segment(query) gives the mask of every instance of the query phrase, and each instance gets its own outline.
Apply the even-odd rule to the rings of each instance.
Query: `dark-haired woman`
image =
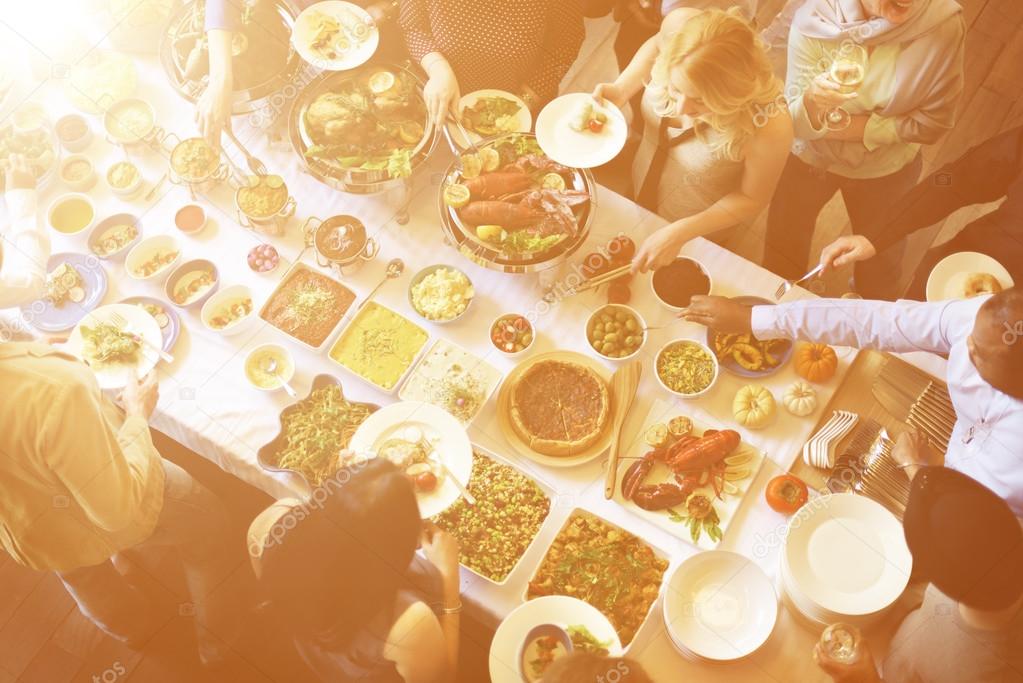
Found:
[[[295,500],[280,500],[261,514],[249,529],[249,546],[260,585],[274,611],[293,632],[299,652],[310,667],[325,681],[363,681],[377,683],[438,683],[454,679],[457,665],[460,603],[457,542],[450,535],[421,520],[412,484],[394,465],[382,459],[342,471],[334,479],[338,484],[320,506]],[[422,547],[426,562],[415,556],[417,545]]]

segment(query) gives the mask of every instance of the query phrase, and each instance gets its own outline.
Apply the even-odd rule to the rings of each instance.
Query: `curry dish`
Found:
[[[303,266],[291,272],[272,295],[260,313],[261,318],[300,341],[314,347],[319,347],[336,327],[355,299],[355,295],[351,290],[332,279]]]
[[[415,358],[428,340],[428,334],[420,327],[392,310],[370,301],[348,326],[331,349],[329,355],[333,360],[369,382],[385,390],[393,389],[411,366]]]
[[[187,181],[199,181],[204,180],[214,173],[219,165],[219,155],[203,138],[189,138],[179,143],[174,149],[171,156],[171,165],[174,171],[183,179]]]

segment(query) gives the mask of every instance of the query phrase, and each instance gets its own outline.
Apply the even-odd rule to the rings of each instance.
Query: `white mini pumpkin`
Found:
[[[776,418],[777,405],[773,394],[766,387],[751,384],[743,387],[736,395],[733,401],[733,413],[736,420],[739,424],[750,429],[760,429],[769,425]]]
[[[809,415],[815,411],[818,401],[816,390],[806,382],[802,381],[797,381],[789,387],[784,393],[782,402],[788,411],[794,415],[801,417]]]

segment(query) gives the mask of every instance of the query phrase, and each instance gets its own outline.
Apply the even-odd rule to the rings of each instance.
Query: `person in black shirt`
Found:
[[[934,265],[953,252],[972,251],[987,254],[1002,264],[1017,283],[1023,282],[1023,125],[1002,133],[971,149],[957,160],[940,168],[909,191],[897,206],[890,219],[864,234],[840,237],[822,250],[820,262],[825,265],[825,270],[869,259],[912,233],[943,220],[959,208],[1004,199],[1000,206],[970,223],[952,239],[927,251],[904,297],[923,300],[927,279]],[[886,299],[900,298],[896,281],[873,283]]]

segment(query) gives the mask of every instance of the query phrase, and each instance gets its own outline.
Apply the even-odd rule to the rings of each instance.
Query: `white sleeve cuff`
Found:
[[[754,335],[760,339],[768,339],[783,336],[779,333],[778,326],[778,318],[777,314],[778,306],[772,305],[758,305],[752,307],[751,318],[751,328]]]

